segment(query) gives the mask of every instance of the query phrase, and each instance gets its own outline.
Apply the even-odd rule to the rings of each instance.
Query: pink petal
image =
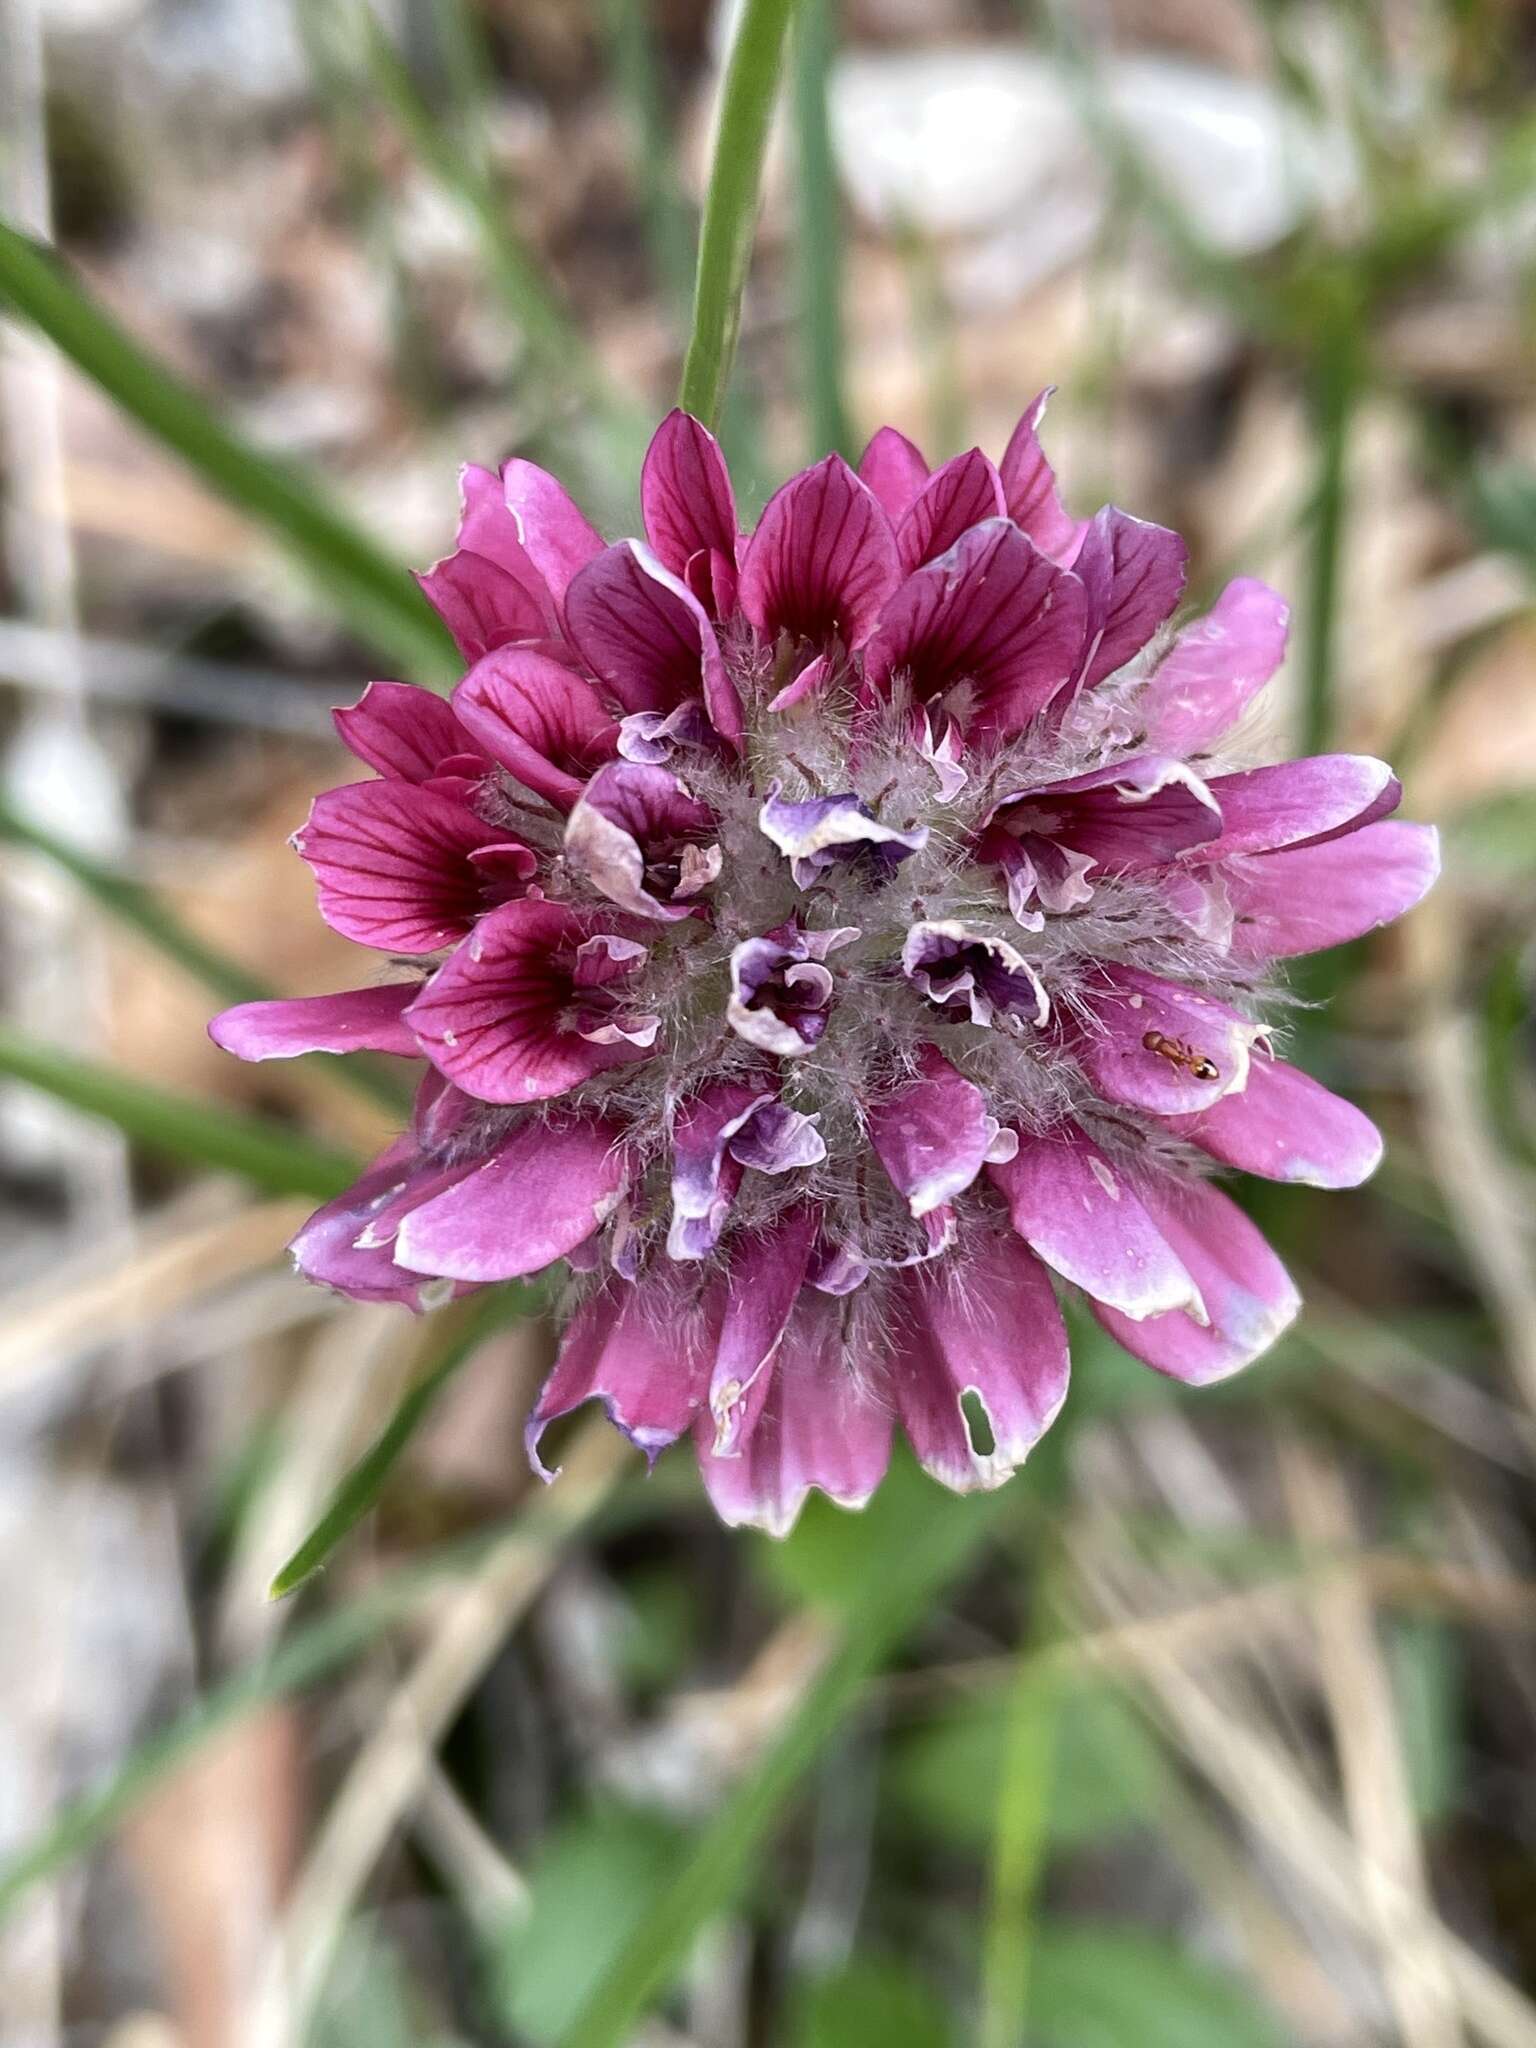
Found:
[[[618,731],[591,685],[560,663],[529,649],[509,649],[492,653],[475,665],[453,693],[454,709],[473,742],[528,789],[567,811],[592,773],[614,754]]]
[[[1262,1029],[1228,1006],[1180,985],[1131,968],[1100,966],[1101,984],[1083,991],[1091,1021],[1083,1027],[1076,1054],[1085,1073],[1105,1099],[1165,1115],[1200,1111],[1246,1084],[1252,1044]]]
[[[601,1070],[649,1056],[650,1047],[622,1036],[600,1039],[573,1027],[570,1016],[577,989],[577,950],[593,937],[589,923],[558,903],[526,898],[503,906],[486,916],[416,998],[409,1015],[421,1049],[440,1071],[481,1101],[514,1104],[557,1098]]]
[[[708,1389],[709,1414],[714,1424],[713,1454],[724,1459],[738,1454],[749,1441],[762,1413],[776,1353],[805,1279],[819,1223],[818,1213],[808,1203],[798,1203],[778,1217],[767,1230],[732,1244],[725,1308]]]
[[[1005,514],[1004,494],[996,466],[977,448],[944,463],[927,481],[896,530],[897,548],[905,574],[946,552],[972,526]]]
[[[728,1153],[729,1143],[759,1109],[775,1100],[772,1089],[746,1082],[720,1081],[707,1086],[680,1109],[674,1122],[671,1179],[672,1214],[667,1245],[668,1255],[675,1260],[692,1260],[706,1257],[718,1241],[742,1177],[742,1169]]]
[[[415,579],[452,634],[458,648],[467,660],[474,661],[493,649],[513,642],[540,639],[552,630],[547,605],[521,585],[508,571],[473,551],[460,549]]]
[[[1223,878],[1234,914],[1232,952],[1244,960],[1289,957],[1322,950],[1359,937],[1407,912],[1423,897],[1440,872],[1438,836],[1432,827],[1391,820],[1371,824],[1346,836],[1266,854],[1239,858],[1224,865]]]
[[[1188,551],[1182,538],[1168,529],[1133,517],[1113,506],[1105,506],[1090,523],[1072,566],[1087,591],[1087,624],[1082,673],[1075,687],[1088,690],[1123,666],[1143,648],[1173,611],[1184,589]]]
[[[1226,733],[1275,672],[1284,657],[1290,609],[1274,591],[1255,579],[1241,578],[1228,584],[1209,613],[1184,628],[1136,700],[1136,713],[1144,721],[1146,744],[1156,751],[1192,756]]]
[[[1200,850],[1202,862],[1237,854],[1268,851],[1331,837],[1371,822],[1396,808],[1402,788],[1386,763],[1367,756],[1329,755],[1298,759],[1212,779],[1209,789],[1221,808],[1221,834]]]
[[[893,1184],[907,1201],[912,1216],[919,1219],[950,1201],[973,1183],[997,1140],[999,1128],[980,1089],[964,1077],[932,1046],[923,1046],[918,1055],[918,1077],[884,1101],[871,1106],[866,1116],[870,1142]]]
[[[1166,1118],[1167,1126],[1227,1165],[1271,1179],[1329,1188],[1355,1187],[1371,1176],[1382,1158],[1382,1139],[1373,1122],[1350,1102],[1334,1094],[1305,1073],[1255,1047],[1246,1087],[1196,1115]]]
[[[920,451],[910,439],[891,426],[883,426],[873,434],[860,459],[856,473],[880,503],[893,527],[899,525],[923,488],[930,474],[929,466]]]
[[[866,687],[872,694],[887,694],[897,672],[908,672],[916,698],[926,705],[967,684],[967,736],[1001,739],[1019,732],[1061,689],[1076,667],[1081,650],[1086,598],[1078,578],[1060,570],[1008,520],[990,520],[972,528],[943,556],[908,577],[888,603],[866,659]]]
[[[617,1131],[607,1123],[584,1119],[550,1122],[532,1118],[520,1125],[477,1169],[409,1213],[400,1224],[395,1245],[396,1262],[414,1271],[474,1282],[500,1281],[537,1272],[591,1237],[615,1207],[627,1184],[628,1172]]]
[[[726,673],[715,632],[702,606],[685,585],[636,540],[603,551],[573,582],[567,594],[567,630],[591,668],[626,712],[669,711],[689,699],[701,697],[717,730],[734,745],[743,731],[739,699]]]
[[[566,862],[605,898],[635,915],[672,922],[694,914],[693,895],[719,872],[720,854],[714,838],[718,822],[710,808],[698,802],[677,778],[661,767],[616,760],[597,771],[572,809],[565,829]],[[662,869],[675,879],[661,880]],[[690,863],[687,857],[690,851],[699,857]]]
[[[538,864],[526,847],[508,847],[511,857],[496,878],[473,859],[506,839],[464,805],[424,788],[381,780],[344,786],[320,795],[293,844],[315,873],[320,912],[332,929],[357,943],[400,954],[433,953],[461,940],[492,901],[522,892]]]
[[[341,739],[354,755],[387,779],[416,783],[430,779],[443,761],[473,751],[473,741],[446,701],[433,691],[397,681],[371,681],[356,705],[335,709],[331,715]]]
[[[601,1400],[609,1418],[651,1461],[687,1429],[703,1400],[708,1354],[688,1321],[679,1317],[668,1294],[641,1286],[612,1283],[584,1303],[565,1330],[557,1360],[530,1416],[525,1435],[530,1463],[541,1478],[553,1478],[540,1461],[538,1444],[547,1424],[592,1399]]]
[[[1205,1326],[1179,1310],[1134,1321],[1102,1303],[1091,1304],[1097,1320],[1134,1356],[1163,1373],[1195,1386],[1211,1383],[1237,1371],[1269,1347],[1293,1321],[1301,1304],[1291,1279],[1254,1224],[1225,1194],[1207,1182],[1161,1182],[1139,1190],[1156,1227],[1194,1279],[1210,1322]]]
[[[441,1281],[398,1266],[393,1249],[400,1223],[412,1207],[474,1169],[474,1159],[450,1168],[421,1154],[412,1136],[398,1139],[346,1192],[314,1212],[288,1246],[299,1272],[314,1283],[332,1288],[358,1301],[399,1303],[418,1313],[445,1290]]]
[[[344,1053],[363,1050],[419,1057],[421,1047],[402,1014],[421,989],[417,981],[304,998],[252,1002],[234,1006],[214,1018],[208,1026],[209,1036],[224,1050],[247,1061],[300,1056],[313,1052]]]
[[[530,461],[515,458],[504,465],[501,474],[502,492],[520,544],[557,603],[563,602],[568,587],[577,572],[603,549],[604,542],[557,479]]]
[[[676,408],[662,422],[651,441],[642,469],[640,492],[645,531],[656,556],[665,567],[681,578],[695,554],[717,555],[734,567],[737,538],[737,516],[727,465],[716,438],[694,417]]]
[[[1053,1421],[1066,1396],[1069,1368],[1067,1336],[1047,1273],[1022,1243],[1002,1238],[976,1248],[960,1266],[947,1261],[912,1269],[901,1277],[902,1311],[896,1335],[890,1389],[899,1419],[922,1465],[936,1478],[958,1493],[997,1487],[1013,1473]],[[986,1447],[974,1441],[964,1402],[968,1400],[991,1441]]]
[[[701,1413],[694,1425],[701,1476],[716,1510],[727,1524],[758,1526],[781,1538],[789,1532],[813,1486],[846,1508],[863,1507],[884,1474],[890,1456],[890,1415],[848,1364],[843,1339],[841,1302],[808,1292],[798,1304],[779,1349],[761,1413],[742,1451],[725,1458],[713,1454],[714,1426],[708,1413]]]
[[[782,631],[817,643],[838,637],[849,650],[861,647],[873,632],[882,606],[900,578],[891,523],[868,487],[834,454],[788,481],[770,499],[745,552],[740,575],[739,607],[758,630],[770,639]]]
[[[1134,872],[1161,865],[1188,848],[1200,847],[1202,856],[1222,827],[1221,815],[1207,785],[1183,762],[1166,756],[1144,755],[1006,798],[990,813],[981,847],[983,858],[1003,858],[1003,839],[1044,839],[1090,856],[1093,866],[1105,874]]]
[[[1042,391],[1019,420],[999,467],[1008,516],[1047,556],[1069,567],[1086,533],[1088,523],[1072,519],[1061,505],[1054,472],[1040,445],[1038,429],[1054,387]]]
[[[1080,1128],[1069,1124],[1045,1137],[1019,1133],[1019,1149],[1014,1159],[989,1167],[990,1176],[1008,1204],[1013,1228],[1053,1270],[1091,1296],[1135,1320],[1167,1311],[1198,1306],[1198,1293],[1190,1276],[1161,1235],[1130,1184]]]

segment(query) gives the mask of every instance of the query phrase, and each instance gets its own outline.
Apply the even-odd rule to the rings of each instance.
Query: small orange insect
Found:
[[[1192,1078],[1201,1081],[1214,1081],[1220,1079],[1220,1070],[1214,1061],[1183,1040],[1172,1038],[1153,1028],[1145,1033],[1142,1041],[1144,1048],[1166,1059],[1174,1066],[1187,1068]]]

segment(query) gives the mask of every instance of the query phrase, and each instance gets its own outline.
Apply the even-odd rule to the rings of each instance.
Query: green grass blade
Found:
[[[622,2048],[650,2001],[669,1985],[701,1927],[728,1903],[764,1837],[799,1781],[859,1698],[866,1681],[974,1552],[999,1511],[998,1495],[955,1499],[927,1491],[904,1551],[891,1557],[839,1631],[832,1651],[766,1755],[726,1799],[648,1909],[561,2042],[561,2048]]]
[[[438,619],[404,571],[326,499],[314,481],[242,441],[218,419],[209,404],[165,365],[157,361],[100,306],[55,253],[0,221],[0,312],[27,323],[45,335],[71,362],[227,501],[241,509],[287,550],[363,638],[421,677],[441,681],[458,672],[451,644]]]
[[[342,1478],[315,1526],[273,1578],[268,1595],[273,1601],[290,1595],[321,1569],[331,1554],[378,1500],[393,1467],[449,1383],[499,1327],[537,1312],[545,1298],[545,1290],[532,1285],[502,1289],[478,1299],[441,1346],[436,1361],[408,1388],[382,1432]]]
[[[798,179],[798,261],[802,335],[811,437],[808,459],[815,461],[833,450],[853,459],[843,388],[842,251],[840,208],[827,105],[827,79],[834,55],[834,31],[831,0],[800,0],[793,36],[793,99]]]
[[[279,992],[191,930],[153,893],[24,817],[0,794],[0,837],[39,853],[68,873],[115,919],[132,929],[224,1003],[267,1000]],[[410,1093],[362,1056],[345,1060],[324,1060],[327,1075],[396,1117],[409,1110]]]
[[[1335,665],[1340,577],[1346,524],[1347,452],[1360,381],[1360,367],[1350,310],[1342,308],[1328,316],[1313,367],[1312,379],[1318,465],[1310,528],[1305,656],[1302,686],[1301,752],[1313,755],[1327,750],[1334,730]]]
[[[648,0],[601,0],[599,11],[616,93],[626,110],[631,131],[642,216],[654,276],[664,298],[685,317],[692,289],[693,264],[692,241],[688,216],[674,171],[674,142],[668,125]]]
[[[785,39],[795,0],[743,0],[722,86],[719,118],[700,234],[691,334],[679,397],[683,407],[712,428],[717,423],[734,356],[758,210],[763,163],[783,65]]]
[[[168,1091],[111,1067],[60,1050],[0,1024],[0,1073],[32,1086],[80,1110],[113,1123],[128,1139],[168,1156],[239,1175],[267,1192],[329,1199],[343,1190],[359,1173],[357,1160],[272,1122]]]

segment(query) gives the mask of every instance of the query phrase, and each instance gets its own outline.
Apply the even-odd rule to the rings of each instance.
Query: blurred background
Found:
[[[1068,1417],[1001,1497],[952,1504],[903,1465],[862,1519],[814,1503],[783,1546],[718,1528],[681,1452],[645,1482],[619,1439],[578,1417],[556,1489],[529,1484],[518,1431],[552,1341],[536,1315],[499,1328],[332,1301],[287,1273],[282,1243],[400,1112],[323,1061],[242,1069],[205,1041],[206,1015],[236,994],[344,987],[353,968],[285,843],[314,791],[346,776],[327,713],[376,675],[443,683],[442,648],[400,575],[451,545],[459,462],[526,454],[558,470],[609,532],[632,532],[638,456],[676,389],[725,19],[702,0],[423,0],[370,14],[346,0],[0,0],[0,438],[5,518],[0,593],[0,2040],[155,2048],[649,2042],[716,2048],[1247,2048],[1536,2044],[1536,1203],[1536,1044],[1529,1011],[1536,884],[1536,14],[1518,0],[801,1],[724,437],[747,511],[789,470],[892,420],[939,460],[979,440],[994,453],[1038,387],[1058,383],[1046,440],[1075,510],[1111,499],[1189,535],[1197,600],[1241,570],[1293,597],[1293,650],[1263,714],[1275,753],[1332,746],[1387,755],[1445,839],[1446,879],[1402,928],[1305,967],[1298,1058],[1384,1124],[1387,1164],[1358,1194],[1245,1193],[1301,1277],[1308,1313],[1274,1355],[1219,1392],[1186,1394],[1079,1328]]]

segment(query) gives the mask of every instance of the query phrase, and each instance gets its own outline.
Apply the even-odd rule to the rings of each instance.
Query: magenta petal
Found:
[[[1083,991],[1089,1016],[1076,1052],[1085,1073],[1105,1099],[1165,1115],[1201,1111],[1246,1084],[1251,1048],[1262,1029],[1230,1007],[1179,984],[1130,968],[1101,966],[1102,985]]]
[[[677,778],[661,767],[615,760],[598,771],[573,807],[566,824],[565,847],[567,863],[604,897],[635,915],[671,922],[694,914],[694,899],[719,873],[720,855],[714,836],[718,823],[712,810],[697,801]]]
[[[1272,850],[1331,837],[1384,816],[1400,802],[1402,788],[1386,763],[1368,756],[1330,755],[1309,757],[1213,778],[1208,787],[1221,808],[1221,833],[1200,851],[1201,861]]]
[[[299,1272],[316,1284],[330,1287],[358,1301],[399,1303],[419,1313],[438,1295],[451,1291],[438,1279],[402,1268],[395,1260],[394,1247],[399,1225],[411,1208],[474,1169],[474,1160],[450,1169],[422,1156],[411,1136],[396,1141],[348,1190],[312,1214],[288,1246]]]
[[[1195,1386],[1217,1381],[1248,1364],[1275,1341],[1292,1322],[1301,1305],[1293,1282],[1257,1228],[1225,1194],[1208,1183],[1196,1181],[1143,1187],[1140,1195],[1157,1228],[1196,1282],[1209,1322],[1205,1326],[1179,1310],[1135,1321],[1100,1303],[1091,1304],[1098,1321],[1134,1356],[1163,1373]]]
[[[819,1214],[808,1204],[800,1202],[778,1217],[766,1231],[735,1242],[731,1250],[725,1308],[708,1389],[709,1413],[714,1425],[713,1455],[726,1458],[739,1454],[751,1437],[763,1409],[775,1356],[804,1282],[818,1228]]]
[[[567,811],[592,773],[614,754],[618,730],[590,683],[559,663],[530,649],[507,649],[492,653],[475,665],[453,693],[453,706],[466,731],[485,754],[508,770],[524,787]]]
[[[1128,1180],[1076,1125],[1043,1137],[1021,1133],[1015,1158],[989,1167],[990,1176],[1008,1204],[1013,1228],[1042,1260],[1062,1277],[1132,1319],[1199,1306],[1194,1282],[1156,1227]]]
[[[1222,875],[1234,916],[1231,952],[1241,960],[1292,957],[1348,942],[1402,915],[1423,897],[1440,872],[1438,834],[1430,827],[1388,819],[1341,837],[1261,855],[1240,857],[1225,864]]]
[[[891,1391],[899,1419],[920,1461],[933,1476],[958,1493],[994,1488],[1010,1477],[1055,1418],[1067,1393],[1069,1363],[1066,1331],[1046,1271],[1022,1243],[1004,1238],[976,1248],[957,1273],[945,1262],[915,1268],[901,1277],[902,1311],[891,1375]],[[976,1437],[964,1403],[973,1407]]]
[[[716,438],[695,418],[676,408],[661,423],[651,441],[642,468],[640,494],[645,531],[656,556],[665,567],[681,578],[695,555],[717,556],[734,568],[737,539],[737,515],[727,465]]]
[[[1192,756],[1226,733],[1275,672],[1285,655],[1290,608],[1274,591],[1255,579],[1239,578],[1227,585],[1208,614],[1184,628],[1135,701],[1136,714],[1144,721],[1146,742],[1152,749],[1178,755]]]
[[[882,426],[871,437],[857,465],[857,475],[871,490],[894,528],[900,524],[926,483],[930,474],[929,465],[921,452],[910,439],[891,426]]]
[[[611,1213],[625,1189],[628,1175],[617,1131],[597,1120],[547,1121],[531,1119],[518,1127],[477,1169],[411,1212],[400,1224],[395,1246],[396,1262],[415,1271],[469,1281],[494,1282],[538,1272],[592,1236]]]
[[[539,1455],[539,1441],[547,1424],[592,1399],[601,1400],[609,1418],[651,1461],[687,1429],[703,1400],[708,1359],[695,1331],[677,1316],[669,1297],[645,1286],[612,1283],[581,1305],[565,1332],[556,1363],[541,1391],[524,1433],[531,1465],[542,1478],[558,1477],[545,1470]]]
[[[1039,394],[1018,422],[999,467],[1008,516],[1048,557],[1070,566],[1086,534],[1088,523],[1072,519],[1061,504],[1054,473],[1041,448],[1038,429],[1054,387],[1049,387]]]
[[[668,1255],[675,1260],[694,1260],[707,1256],[717,1242],[740,1182],[742,1169],[727,1154],[730,1141],[760,1108],[774,1101],[772,1089],[744,1082],[720,1081],[706,1087],[679,1110],[674,1123],[671,1184],[672,1212],[667,1245]]]
[[[456,943],[492,901],[522,893],[537,865],[527,848],[507,846],[510,857],[496,874],[473,860],[505,838],[464,805],[424,787],[377,781],[344,786],[319,796],[292,844],[315,872],[320,912],[332,929],[359,944],[402,954],[432,953]]]
[[[514,1104],[555,1098],[606,1068],[649,1056],[650,1045],[622,1032],[621,1020],[604,1032],[598,1022],[577,1017],[581,949],[594,940],[589,922],[559,904],[526,898],[503,906],[486,916],[416,998],[409,1015],[421,1049],[439,1070],[481,1101]]]
[[[883,604],[900,579],[891,523],[873,494],[836,454],[788,481],[770,500],[746,549],[741,568],[739,599],[741,610],[759,631],[770,638],[783,631],[818,643],[837,637],[850,649],[861,647],[873,632]]]
[[[217,1046],[239,1058],[250,1061],[301,1056],[313,1052],[344,1053],[363,1050],[418,1057],[422,1049],[402,1014],[419,993],[420,983],[408,982],[305,998],[251,1002],[229,1008],[211,1020],[207,1031]]]
[[[918,1077],[886,1100],[871,1106],[866,1115],[870,1141],[890,1180],[907,1201],[911,1215],[919,1219],[954,1199],[974,1182],[998,1136],[999,1126],[987,1111],[985,1096],[930,1045],[920,1050]]]
[[[846,1508],[862,1508],[878,1484],[889,1462],[891,1423],[889,1413],[850,1366],[843,1341],[841,1302],[809,1291],[802,1295],[779,1346],[763,1406],[748,1441],[736,1456],[722,1457],[713,1454],[714,1423],[702,1412],[694,1425],[701,1476],[717,1512],[729,1526],[757,1526],[780,1538],[788,1533],[813,1487]]]
[[[971,526],[1006,514],[1003,488],[995,465],[977,448],[944,463],[927,481],[896,530],[897,545],[903,571],[908,573],[947,551]]]
[[[547,608],[506,570],[471,550],[460,549],[415,578],[450,632],[462,656],[474,662],[493,649],[514,642],[543,638],[552,630]]]
[[[1005,738],[1020,731],[1058,692],[1075,670],[1081,652],[1086,596],[1078,578],[1061,570],[1009,521],[995,518],[972,528],[943,556],[906,578],[887,605],[866,660],[866,688],[873,694],[888,694],[897,673],[908,673],[915,698],[928,704],[966,685],[965,727],[970,737]]]
[[[1254,1048],[1246,1087],[1194,1116],[1166,1118],[1167,1126],[1227,1165],[1271,1179],[1334,1189],[1357,1186],[1373,1174],[1382,1157],[1382,1139],[1374,1123],[1350,1102],[1334,1094],[1299,1069]]]
[[[1105,506],[1090,523],[1072,566],[1087,592],[1087,623],[1082,672],[1075,687],[1090,690],[1137,654],[1172,613],[1184,589],[1189,550],[1179,534],[1137,518],[1112,506]]]
[[[338,733],[351,752],[386,779],[417,783],[431,779],[442,762],[473,751],[473,741],[446,701],[433,691],[397,681],[371,681],[356,705],[334,709],[332,716]]]
[[[716,729],[732,744],[738,743],[743,732],[740,702],[726,672],[714,630],[697,597],[638,541],[626,541],[602,552],[575,578],[567,594],[567,629],[589,666],[626,712],[669,711],[687,700],[701,697]]]
[[[982,851],[985,858],[1004,858],[1003,839],[1019,840],[1033,854],[1033,841],[1040,838],[1091,857],[1093,867],[1105,874],[1134,872],[1161,865],[1191,847],[1205,849],[1222,829],[1222,818],[1208,785],[1183,762],[1166,756],[1145,754],[1004,799],[989,816]]]
[[[513,521],[518,541],[556,601],[563,602],[569,584],[580,569],[603,549],[604,542],[557,479],[530,461],[515,459],[505,464],[501,473],[502,492]]]

